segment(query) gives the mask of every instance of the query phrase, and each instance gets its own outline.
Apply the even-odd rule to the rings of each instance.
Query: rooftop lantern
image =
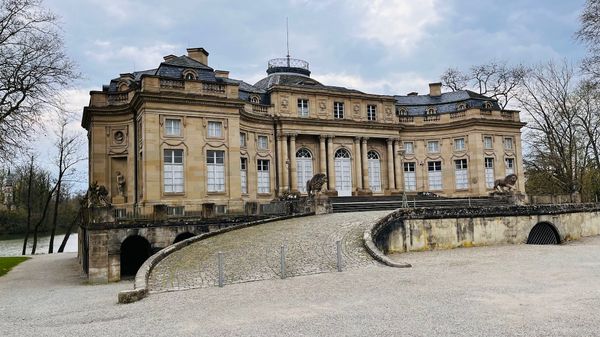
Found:
[[[298,74],[306,76],[310,76],[309,63],[303,60],[291,58],[292,57],[288,56],[284,58],[278,58],[272,59],[268,61],[268,65],[267,74],[271,75],[275,73],[289,73]]]

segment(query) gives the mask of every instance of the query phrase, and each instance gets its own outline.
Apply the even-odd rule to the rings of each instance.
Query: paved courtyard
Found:
[[[224,255],[224,275],[226,284],[269,279],[281,278],[280,266],[281,246],[285,246],[286,277],[291,277],[319,273],[337,271],[336,241],[340,240],[342,244],[343,269],[347,270],[376,263],[365,250],[362,243],[363,231],[391,211],[376,211],[372,212],[331,214],[304,217],[278,221],[233,231],[197,242],[172,254],[160,262],[152,271],[149,283],[151,292],[214,286],[218,283],[217,254],[220,250]]]

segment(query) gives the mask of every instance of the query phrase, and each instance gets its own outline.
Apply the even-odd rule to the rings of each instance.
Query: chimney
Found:
[[[215,77],[220,78],[229,78],[229,71],[219,70],[215,70]]]
[[[208,57],[209,53],[203,48],[189,48],[187,49],[188,55],[186,55],[194,60],[199,62],[205,65],[208,65]]]
[[[406,95],[409,96],[417,96],[418,94],[418,92],[410,92]]]
[[[164,61],[168,61],[176,58],[178,57],[172,54],[168,55],[163,57]]]
[[[430,83],[429,85],[430,91],[429,96],[433,97],[437,97],[441,96],[441,91],[442,83],[438,82],[436,83]]]

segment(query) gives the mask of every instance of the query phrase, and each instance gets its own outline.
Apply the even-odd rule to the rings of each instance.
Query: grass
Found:
[[[0,277],[7,273],[14,267],[24,261],[30,258],[28,257],[0,257]]]

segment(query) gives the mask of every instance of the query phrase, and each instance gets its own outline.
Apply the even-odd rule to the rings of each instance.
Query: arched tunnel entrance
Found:
[[[173,243],[176,243],[192,237],[195,236],[195,235],[189,232],[185,232],[177,235]]]
[[[530,232],[526,243],[529,244],[543,245],[552,244],[560,244],[560,237],[557,230],[551,223],[546,222],[542,222],[537,224],[532,228]]]
[[[121,278],[126,277],[135,276],[138,270],[145,261],[147,259],[151,256],[151,245],[143,236],[135,235],[125,239],[121,245],[120,254],[120,262]]]

